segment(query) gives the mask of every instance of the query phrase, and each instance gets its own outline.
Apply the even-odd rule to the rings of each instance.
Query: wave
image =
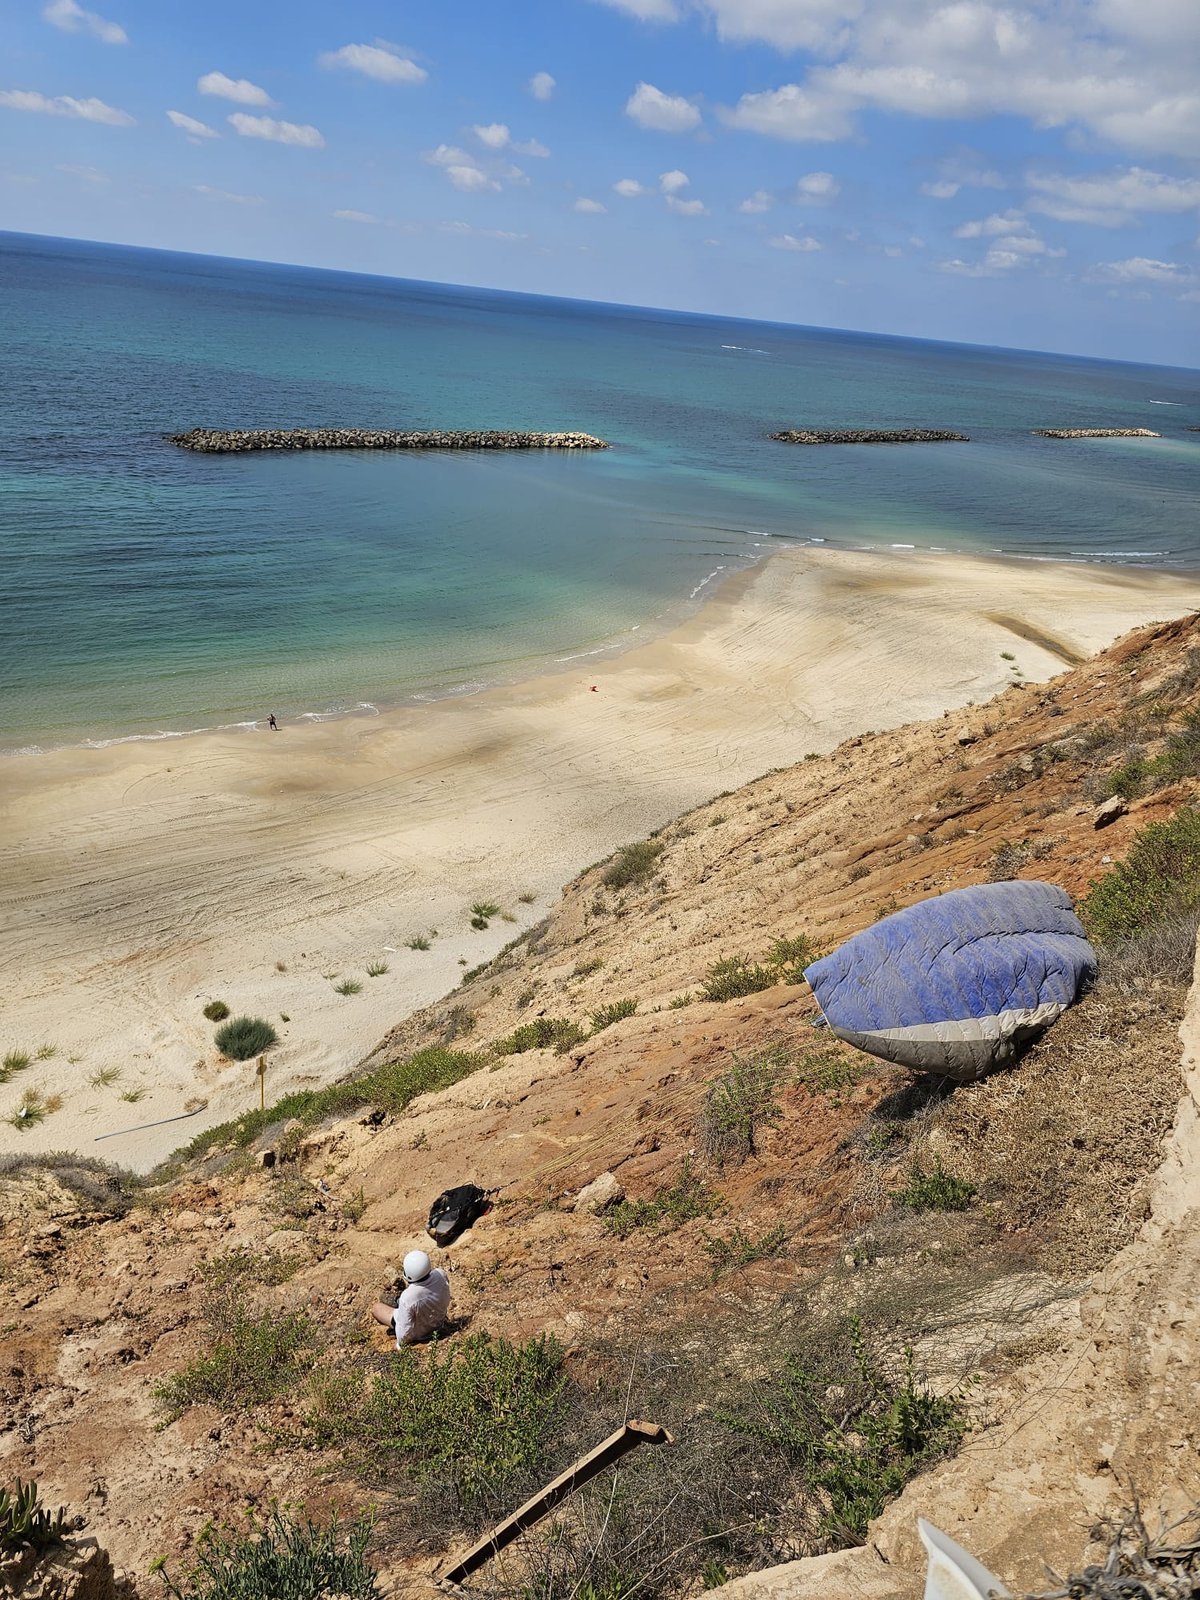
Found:
[[[1174,406],[1182,406],[1184,402],[1174,402],[1156,399],[1152,399],[1148,401],[1148,403],[1157,405]]]

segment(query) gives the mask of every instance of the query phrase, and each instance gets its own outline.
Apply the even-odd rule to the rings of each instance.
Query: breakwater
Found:
[[[1151,438],[1160,438],[1160,434],[1145,428],[1067,428],[1065,429],[1043,429],[1031,430],[1034,434],[1041,437],[1061,439],[1138,437]]]
[[[529,450],[540,449],[591,450],[609,448],[607,442],[588,434],[576,432],[462,431],[402,431],[350,428],[304,428],[273,430],[226,430],[195,427],[188,432],[164,435],[169,442],[188,450],[203,453],[240,453],[274,450]]]
[[[912,428],[914,429],[783,430],[770,434],[771,439],[782,442],[806,445],[941,442],[970,442],[967,435],[951,431]]]

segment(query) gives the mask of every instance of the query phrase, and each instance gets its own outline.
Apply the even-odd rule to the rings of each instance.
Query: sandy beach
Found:
[[[5,998],[1,1051],[53,1049],[0,1088],[0,1150],[78,1149],[143,1171],[202,1128],[259,1102],[253,1065],[222,1062],[201,1009],[212,998],[275,1023],[281,1040],[269,1059],[267,1096],[331,1080],[353,1066],[399,1017],[452,989],[461,976],[546,912],[563,884],[584,866],[713,795],[869,728],[880,729],[987,698],[1017,677],[1043,681],[1135,625],[1200,608],[1200,578],[1135,570],[968,557],[787,548],[730,581],[697,614],[664,636],[617,657],[473,695],[363,718],[9,757],[0,768],[0,952]],[[63,1102],[42,1124],[20,1132],[7,1122],[27,1089]],[[504,909],[485,932],[470,928],[470,905],[487,899]],[[340,996],[333,984],[350,977],[362,992]],[[387,962],[387,973],[368,978],[368,962]],[[429,937],[429,951],[407,948],[416,935]]]

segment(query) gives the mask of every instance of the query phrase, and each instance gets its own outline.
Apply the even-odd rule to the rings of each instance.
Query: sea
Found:
[[[1200,432],[1200,372],[665,311],[14,234],[0,234],[0,750],[15,752],[283,720],[372,713],[588,660],[641,640],[704,601],[721,581],[787,543],[967,552],[1200,569]],[[313,426],[590,431],[612,443],[606,452],[189,454],[163,437],[199,425],[234,428]],[[970,444],[801,448],[771,441],[772,430],[799,427],[945,427],[969,434]],[[1058,443],[1031,434],[1042,426],[1150,426],[1161,438]]]

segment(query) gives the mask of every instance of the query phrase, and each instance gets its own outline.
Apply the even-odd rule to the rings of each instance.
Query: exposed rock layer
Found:
[[[1069,439],[1080,438],[1141,437],[1159,438],[1160,434],[1145,428],[1069,428],[1067,429],[1040,429],[1032,431],[1038,436],[1049,438]]]
[[[908,443],[921,442],[969,442],[968,436],[953,431],[912,428],[908,429],[782,430],[769,436],[775,441],[811,445],[820,444]]]
[[[347,428],[306,428],[271,430],[227,430],[195,428],[185,433],[166,435],[168,441],[186,449],[203,453],[240,453],[268,450],[362,449],[441,450],[608,449],[607,441],[580,432],[448,431],[429,430],[405,431]]]

